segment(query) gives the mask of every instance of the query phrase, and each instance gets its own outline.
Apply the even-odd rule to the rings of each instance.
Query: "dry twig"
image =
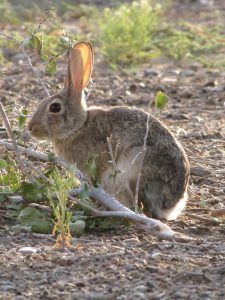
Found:
[[[147,217],[143,215],[139,215],[129,209],[123,205],[117,200],[112,196],[108,194],[100,187],[96,188],[88,185],[88,196],[94,199],[99,203],[105,207],[106,207],[112,211],[102,213],[98,212],[97,213],[102,216],[108,216],[121,217],[132,221],[139,226],[138,227],[147,232],[152,234],[157,237],[167,239],[188,240],[188,238],[180,235],[176,233],[167,225],[158,220],[152,219]],[[18,146],[18,149],[20,153],[34,158],[39,160],[46,161],[50,161],[47,155],[43,153],[35,151],[31,149]],[[87,184],[86,180],[83,174],[76,168],[75,174],[81,182],[81,186],[79,188],[71,190],[71,196],[78,196],[82,190],[82,183]],[[0,145],[4,146],[7,150],[14,150],[13,145],[6,141],[0,139]],[[55,157],[54,162],[64,167],[68,167],[68,165],[65,161]]]
[[[147,141],[149,130],[149,122],[150,116],[151,115],[147,114],[146,131],[144,138],[143,148],[142,153],[141,159],[139,172],[137,178],[136,186],[135,191],[134,203],[135,211],[138,212],[138,197],[140,182],[142,171],[143,164],[147,148]]]

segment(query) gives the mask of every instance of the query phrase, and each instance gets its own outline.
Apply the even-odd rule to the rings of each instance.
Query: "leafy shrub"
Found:
[[[11,4],[6,0],[0,0],[0,16],[1,24],[7,24],[9,23],[14,24],[18,24],[18,19],[15,12],[12,8]]]
[[[103,15],[100,19],[100,40],[103,52],[105,56],[111,64],[122,64],[127,66],[133,64],[138,63],[144,60],[160,56],[172,58],[175,61],[185,61],[196,60],[208,66],[218,66],[223,67],[225,64],[225,60],[215,56],[219,51],[224,48],[225,42],[225,35],[222,33],[224,29],[214,26],[210,28],[200,25],[192,25],[191,23],[177,22],[167,22],[163,12],[166,6],[156,5],[152,2],[145,0],[140,0],[127,4],[123,4],[117,8],[111,9],[108,8],[104,10]],[[214,56],[210,58],[210,54]]]
[[[103,17],[100,22],[101,35],[102,49],[107,58],[113,63],[117,63],[122,62],[126,64],[130,63],[134,63],[155,55],[155,51],[145,51],[147,48],[150,49],[151,39],[159,25],[161,12],[161,6],[157,5],[153,7],[149,1],[145,0],[140,0],[131,3],[133,4],[122,4],[118,9],[105,9],[103,13]]]
[[[165,29],[160,31],[155,41],[156,46],[161,50],[164,55],[169,57],[177,61],[185,59],[194,59],[201,60],[206,55],[211,53],[215,53],[218,49],[224,48],[225,42],[225,37],[220,33],[220,29],[216,27],[211,28],[207,28],[200,25],[196,26],[189,23],[183,23],[175,25],[168,25]]]

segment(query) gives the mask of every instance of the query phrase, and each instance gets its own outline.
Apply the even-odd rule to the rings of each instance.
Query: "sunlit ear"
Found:
[[[88,42],[82,41],[78,43],[71,49],[70,54],[67,73],[64,84],[66,90],[70,97],[75,98],[81,98],[82,92],[88,83],[90,79],[92,71],[93,65],[93,52],[92,45]]]

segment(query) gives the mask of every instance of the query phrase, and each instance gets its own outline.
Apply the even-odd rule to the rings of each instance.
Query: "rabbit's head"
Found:
[[[42,139],[62,139],[79,130],[87,119],[87,108],[83,93],[84,88],[87,86],[91,76],[93,64],[93,51],[90,43],[82,41],[78,43],[71,49],[69,59],[67,73],[65,79],[63,91],[53,96],[43,100],[39,105],[34,115],[28,124],[28,129],[35,138]]]

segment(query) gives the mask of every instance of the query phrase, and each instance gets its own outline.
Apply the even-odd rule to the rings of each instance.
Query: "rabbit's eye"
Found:
[[[61,104],[57,102],[55,102],[51,104],[49,108],[49,111],[55,113],[57,113],[61,111]]]

